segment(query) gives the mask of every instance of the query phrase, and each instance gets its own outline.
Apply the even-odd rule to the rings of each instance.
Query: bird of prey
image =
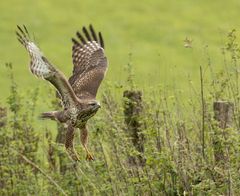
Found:
[[[62,111],[54,111],[42,113],[41,118],[55,120],[61,123],[65,123],[67,126],[67,130],[65,144],[68,153],[73,160],[78,161],[79,158],[74,148],[73,141],[75,129],[80,129],[81,133],[80,136],[82,144],[87,154],[86,160],[92,160],[94,159],[87,147],[88,135],[87,121],[93,116],[94,116],[100,107],[99,103],[96,99],[96,95],[99,87],[103,79],[108,67],[107,59],[104,52],[104,43],[101,32],[96,33],[92,25],[89,25],[89,28],[83,27],[81,32],[76,32],[76,38],[72,38],[73,45],[72,50],[73,71],[71,76],[68,81],[64,74],[60,71],[44,56],[42,52],[32,39],[26,27],[23,25],[22,27],[18,26],[16,32],[18,41],[25,47],[30,56],[30,69],[33,74],[38,77],[49,81],[56,89],[61,98],[63,109]]]

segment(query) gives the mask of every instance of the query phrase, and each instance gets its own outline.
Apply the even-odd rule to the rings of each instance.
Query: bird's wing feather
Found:
[[[25,47],[28,52],[30,56],[30,69],[32,73],[36,76],[49,81],[49,82],[53,84],[58,91],[61,96],[63,104],[65,108],[72,106],[73,106],[77,99],[77,98],[72,88],[64,75],[58,70],[46,59],[41,51],[35,43],[31,40],[27,29],[24,25],[22,29],[21,27],[17,26],[18,29],[16,33],[17,34],[17,38],[21,44]]]
[[[100,32],[96,34],[91,24],[88,31],[84,26],[82,30],[84,35],[78,32],[76,34],[78,38],[78,42],[74,37],[72,40],[73,41],[72,56],[74,66],[73,70],[73,74],[70,78],[69,81],[75,93],[79,98],[84,99],[89,99],[89,98],[93,99],[96,97],[97,91],[104,77],[105,73],[107,69],[107,59],[104,52],[104,44],[102,36]]]

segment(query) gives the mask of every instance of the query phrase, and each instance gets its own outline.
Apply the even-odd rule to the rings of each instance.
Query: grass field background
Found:
[[[109,70],[104,85],[108,82],[112,84],[123,84],[126,77],[125,67],[129,61],[129,53],[132,53],[132,62],[136,81],[140,89],[146,89],[150,86],[156,87],[158,84],[167,85],[172,88],[187,90],[188,76],[193,80],[196,85],[199,83],[199,66],[205,66],[207,61],[205,53],[206,45],[208,45],[207,49],[212,59],[212,65],[217,68],[221,65],[222,61],[221,48],[224,44],[226,36],[228,31],[234,28],[238,30],[240,14],[240,2],[236,0],[227,1],[215,1],[200,0],[194,1],[189,0],[183,1],[161,1],[157,0],[143,1],[128,0],[118,1],[96,1],[92,0],[84,1],[77,1],[71,0],[67,1],[59,0],[47,1],[12,0],[0,2],[1,12],[0,17],[1,21],[0,26],[0,76],[1,74],[0,83],[1,88],[0,101],[4,101],[9,93],[9,88],[6,70],[4,62],[13,62],[15,76],[18,84],[21,89],[29,89],[35,86],[39,86],[43,93],[45,93],[46,83],[33,77],[29,72],[28,67],[29,59],[27,53],[16,40],[15,31],[17,24],[25,24],[34,35],[37,42],[49,60],[62,70],[69,77],[72,69],[71,56],[71,43],[70,38],[75,35],[76,30],[80,30],[83,25],[93,24],[96,30],[102,31],[105,40],[107,56],[109,60]],[[192,49],[184,47],[184,39],[187,37],[193,40],[192,45]]]

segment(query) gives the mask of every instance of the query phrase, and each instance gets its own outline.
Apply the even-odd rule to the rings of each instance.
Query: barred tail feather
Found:
[[[56,120],[55,113],[56,112],[45,112],[40,115],[40,119],[47,119]]]

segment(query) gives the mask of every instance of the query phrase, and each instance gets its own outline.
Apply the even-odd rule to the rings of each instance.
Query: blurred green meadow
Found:
[[[5,62],[12,62],[17,83],[20,89],[28,89],[39,86],[43,95],[48,84],[30,75],[28,67],[29,59],[27,53],[17,41],[15,34],[16,24],[25,24],[29,29],[47,58],[58,67],[69,77],[72,69],[71,54],[71,48],[72,44],[70,40],[77,30],[81,30],[83,25],[93,24],[96,30],[102,31],[105,42],[107,56],[109,60],[109,70],[100,92],[108,82],[117,87],[124,85],[127,75],[126,66],[131,60],[133,67],[135,80],[141,89],[155,88],[159,84],[173,88],[188,91],[188,77],[197,85],[199,84],[199,66],[205,66],[207,62],[206,49],[211,57],[212,65],[217,69],[222,63],[221,48],[224,44],[226,35],[230,30],[239,28],[240,2],[236,0],[226,1],[189,0],[181,1],[164,1],[160,0],[138,1],[130,0],[115,1],[111,0],[103,1],[90,0],[84,1],[71,0],[67,1],[59,0],[45,1],[12,0],[8,1],[1,1],[0,5],[1,11],[0,17],[1,21],[0,26],[0,84],[1,88],[0,101],[4,101],[9,94],[9,88]],[[185,38],[192,40],[192,48],[183,47]],[[131,59],[128,58],[131,53]]]

